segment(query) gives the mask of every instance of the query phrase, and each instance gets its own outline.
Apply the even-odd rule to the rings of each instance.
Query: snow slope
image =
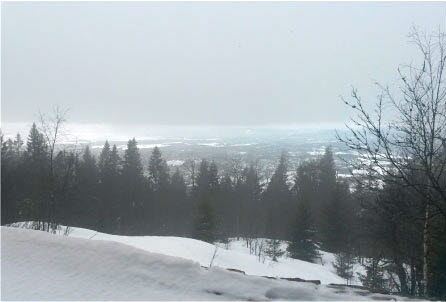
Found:
[[[258,258],[254,255],[250,255],[248,249],[243,247],[242,243],[239,241],[230,243],[229,249],[219,247],[214,258],[212,265],[224,268],[232,268],[241,270],[250,275],[278,277],[299,278],[309,280],[320,280],[322,284],[337,283],[345,283],[345,280],[340,277],[330,270],[332,267],[312,263],[286,257],[281,257],[277,263],[267,259],[263,262],[259,262]],[[151,252],[188,259],[198,262],[202,265],[209,267],[213,257],[216,246],[205,242],[189,238],[161,236],[121,236],[102,233],[87,229],[77,228],[70,228],[69,236],[73,237],[112,241],[119,242]]]
[[[8,300],[272,300],[316,300],[369,300],[397,298],[383,295],[370,294],[362,290],[346,288],[335,288],[325,285],[278,280],[273,280],[256,276],[248,276],[218,268],[204,269],[197,263],[189,260],[153,253],[117,242],[86,239],[54,235],[44,232],[17,228],[1,227],[2,246],[1,269],[1,300]]]

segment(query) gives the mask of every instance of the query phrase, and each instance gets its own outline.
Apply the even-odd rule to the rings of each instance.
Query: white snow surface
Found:
[[[325,266],[286,257],[280,257],[277,263],[267,259],[259,261],[257,256],[249,254],[249,250],[242,241],[236,241],[230,243],[227,250],[223,245],[218,247],[212,265],[224,268],[231,268],[241,270],[250,275],[294,278],[296,277],[307,280],[320,280],[322,284],[337,283],[345,283],[345,280],[334,273],[334,269],[330,266]],[[69,236],[73,237],[112,241],[122,243],[151,252],[178,257],[195,261],[204,266],[209,267],[217,246],[205,242],[189,238],[162,236],[121,236],[102,233],[87,229],[79,228],[70,228]]]
[[[74,230],[72,236],[61,236],[39,231],[17,228],[1,227],[2,246],[1,269],[1,300],[8,300],[368,300],[387,299],[400,297],[371,294],[363,290],[347,288],[335,288],[325,285],[279,280],[273,280],[257,276],[249,276],[215,267],[208,269],[202,268],[197,262],[147,251],[147,250],[108,240],[92,240],[73,237],[76,233],[80,237],[87,235],[87,231],[80,229]],[[167,236],[165,241],[154,238],[157,243],[172,251],[182,245],[194,244],[189,240],[179,240],[173,245]]]

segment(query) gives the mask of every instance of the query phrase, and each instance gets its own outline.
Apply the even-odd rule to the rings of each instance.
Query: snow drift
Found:
[[[189,238],[162,236],[121,236],[102,233],[87,229],[79,228],[70,228],[69,236],[73,237],[97,240],[103,240],[119,242],[151,252],[188,259],[198,262],[204,266],[209,266],[212,260],[213,266],[238,269],[243,271],[250,275],[293,278],[299,278],[309,280],[320,280],[322,284],[337,283],[346,283],[343,279],[330,270],[332,266],[325,266],[282,256],[277,263],[267,259],[261,262],[255,255],[249,254],[249,250],[240,241],[236,242],[231,242],[229,249],[222,247],[218,248],[214,257],[216,246],[205,242]]]
[[[257,276],[249,276],[215,267],[208,269],[203,268],[197,262],[150,252],[117,242],[58,236],[43,232],[16,228],[2,227],[1,288],[1,300],[272,300],[282,300],[286,299],[299,300],[370,300],[396,298],[391,296],[372,294],[362,290],[280,280],[273,280]]]

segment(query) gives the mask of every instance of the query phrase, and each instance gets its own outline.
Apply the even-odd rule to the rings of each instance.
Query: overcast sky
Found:
[[[2,47],[2,122],[30,122],[39,110],[45,111],[57,104],[70,109],[69,121],[73,122],[108,123],[264,125],[269,124],[343,123],[349,116],[339,99],[339,95],[348,95],[351,85],[357,86],[364,97],[372,99],[377,94],[372,85],[375,80],[395,84],[397,64],[409,62],[417,57],[414,48],[408,44],[407,34],[413,24],[427,30],[446,27],[446,3],[261,3],[199,2],[177,3],[171,2],[95,3],[8,3],[2,2]]]

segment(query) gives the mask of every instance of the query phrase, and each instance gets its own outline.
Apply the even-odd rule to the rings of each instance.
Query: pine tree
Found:
[[[196,206],[194,222],[194,238],[195,238],[209,242],[214,242],[217,238],[217,220],[214,207],[215,192],[218,188],[218,172],[214,163],[209,165],[206,160],[202,160],[200,164],[199,171],[197,177],[197,185],[194,193],[196,201]]]
[[[21,133],[17,133],[15,138],[14,143],[16,154],[18,156],[22,155],[21,154],[23,143],[23,141],[20,134]]]
[[[281,249],[281,244],[280,240],[274,239],[268,239],[267,241],[267,245],[265,251],[265,253],[272,261],[277,262],[279,257],[283,256],[285,253],[285,251]]]
[[[227,172],[222,178],[220,182],[220,192],[218,196],[218,201],[216,206],[216,210],[217,216],[221,217],[221,222],[220,229],[221,233],[219,237],[222,239],[226,239],[232,236],[236,233],[236,222],[237,210],[236,199],[234,189],[233,182],[229,174]]]
[[[114,143],[110,156],[110,164],[113,169],[113,173],[117,175],[120,171],[121,158],[120,157],[116,146]]]
[[[85,225],[94,229],[97,229],[101,227],[98,223],[98,217],[101,211],[98,190],[98,171],[95,159],[90,150],[89,146],[86,146],[81,160],[78,165],[77,170],[78,185],[79,193],[78,197],[80,206],[79,208],[81,219],[78,223]]]
[[[39,132],[35,123],[33,124],[28,137],[24,158],[24,164],[28,172],[25,177],[25,189],[27,197],[25,205],[31,207],[33,210],[27,213],[33,213],[33,217],[27,217],[27,219],[38,221],[38,229],[44,230],[48,229],[48,221],[47,221],[50,209],[50,206],[48,198],[49,190],[49,170],[48,147],[44,138],[43,134]]]
[[[162,157],[161,152],[157,146],[153,150],[149,160],[149,168],[148,172],[149,180],[149,188],[150,186],[152,200],[151,215],[152,224],[156,231],[161,234],[171,234],[174,222],[172,219],[173,214],[176,209],[174,205],[176,202],[171,198],[169,190],[170,180],[169,169],[166,162]]]
[[[348,285],[353,276],[353,256],[349,253],[343,252],[341,252],[335,255],[335,261],[333,265],[336,270],[337,275],[341,277],[346,280],[346,281]]]
[[[203,199],[199,201],[194,221],[194,238],[211,243],[215,242],[217,238],[216,233],[216,219],[213,207],[208,199]]]
[[[144,182],[143,167],[141,161],[141,157],[138,149],[136,139],[134,138],[129,140],[124,154],[124,158],[122,170],[122,183],[123,189],[122,194],[123,194],[122,198],[126,203],[126,205],[122,205],[122,209],[120,212],[122,216],[120,220],[124,227],[131,231],[136,232],[138,225],[142,225],[144,222],[144,211],[142,211],[143,205]]]
[[[169,189],[171,205],[172,208],[170,214],[169,221],[171,234],[185,236],[190,236],[191,229],[192,215],[191,215],[193,208],[189,198],[187,194],[187,187],[183,176],[177,168],[171,178],[170,189]]]
[[[237,216],[237,226],[239,226],[239,231],[238,236],[241,235],[247,238],[253,238],[260,235],[260,222],[263,218],[263,214],[259,208],[261,199],[261,188],[260,181],[257,170],[255,168],[252,164],[250,166],[245,168],[243,171],[236,190],[237,194],[236,199],[238,203]]]
[[[110,164],[110,159],[111,151],[110,146],[107,140],[106,140],[99,157],[98,168],[99,169],[100,177],[101,182],[104,182],[107,177],[110,173],[109,168],[110,170],[111,165]]]
[[[139,181],[143,174],[143,169],[141,161],[141,157],[138,149],[136,139],[134,138],[129,140],[127,144],[127,149],[125,150],[124,157],[123,167],[122,174],[130,180],[134,180]]]
[[[267,186],[264,196],[264,201],[266,205],[267,216],[266,221],[266,235],[271,238],[286,238],[288,226],[291,219],[290,211],[289,210],[291,206],[291,193],[287,183],[288,161],[286,152],[283,152],[280,158],[279,163]]]
[[[1,220],[2,224],[9,223],[17,219],[18,206],[20,206],[19,201],[26,197],[26,190],[24,190],[25,181],[29,173],[34,171],[26,171],[29,167],[23,163],[24,159],[22,149],[23,141],[18,133],[14,142],[10,139],[3,141],[3,134],[1,137],[1,212]],[[31,217],[31,219],[36,217],[37,213],[30,211],[33,214],[26,215],[26,217],[22,216],[22,218]],[[33,203],[31,207],[35,206]]]
[[[321,184],[323,190],[325,194],[330,194],[331,190],[333,190],[336,183],[336,168],[334,160],[333,153],[330,147],[326,147],[324,154],[319,161],[319,165],[320,173],[319,177]]]
[[[312,206],[315,225],[319,232],[321,242],[324,243],[324,239],[332,238],[330,233],[324,238],[324,226],[327,217],[324,215],[324,211],[329,207],[330,207],[337,190],[336,168],[331,147],[327,147],[322,157],[317,162],[317,178],[315,182],[317,188],[317,192]]]
[[[112,232],[116,231],[116,220],[119,215],[120,208],[118,203],[120,202],[119,194],[122,188],[119,178],[119,170],[120,158],[115,144],[112,149],[107,141],[106,141],[99,157],[98,168],[99,168],[100,196],[101,205],[100,218],[102,220],[102,224],[105,230]]]
[[[154,191],[158,191],[167,189],[169,182],[169,170],[166,161],[162,159],[161,153],[158,147],[155,147],[152,152],[149,162],[149,179],[151,186]]]
[[[48,147],[44,138],[43,134],[39,132],[35,123],[33,124],[28,137],[26,151],[26,156],[28,160],[40,165],[44,165],[46,160],[48,156],[47,151],[48,153]]]
[[[315,234],[314,223],[313,225],[310,209],[306,202],[304,201],[299,204],[293,228],[292,230],[291,241],[287,249],[287,250],[292,258],[298,259],[306,261],[314,261],[315,258],[319,256],[318,250],[318,246],[315,241]]]
[[[345,251],[346,246],[351,246],[350,243],[353,231],[352,228],[354,217],[352,202],[349,202],[350,195],[348,183],[338,182],[336,184],[330,200],[326,204],[322,210],[321,216],[323,219],[319,225],[320,238],[324,250],[335,253],[342,251]]]
[[[386,280],[384,275],[385,271],[385,266],[380,256],[376,258],[372,258],[366,259],[363,265],[365,269],[366,273],[362,274],[358,273],[359,278],[362,284],[366,287],[372,291],[377,292],[389,292],[386,288]]]

